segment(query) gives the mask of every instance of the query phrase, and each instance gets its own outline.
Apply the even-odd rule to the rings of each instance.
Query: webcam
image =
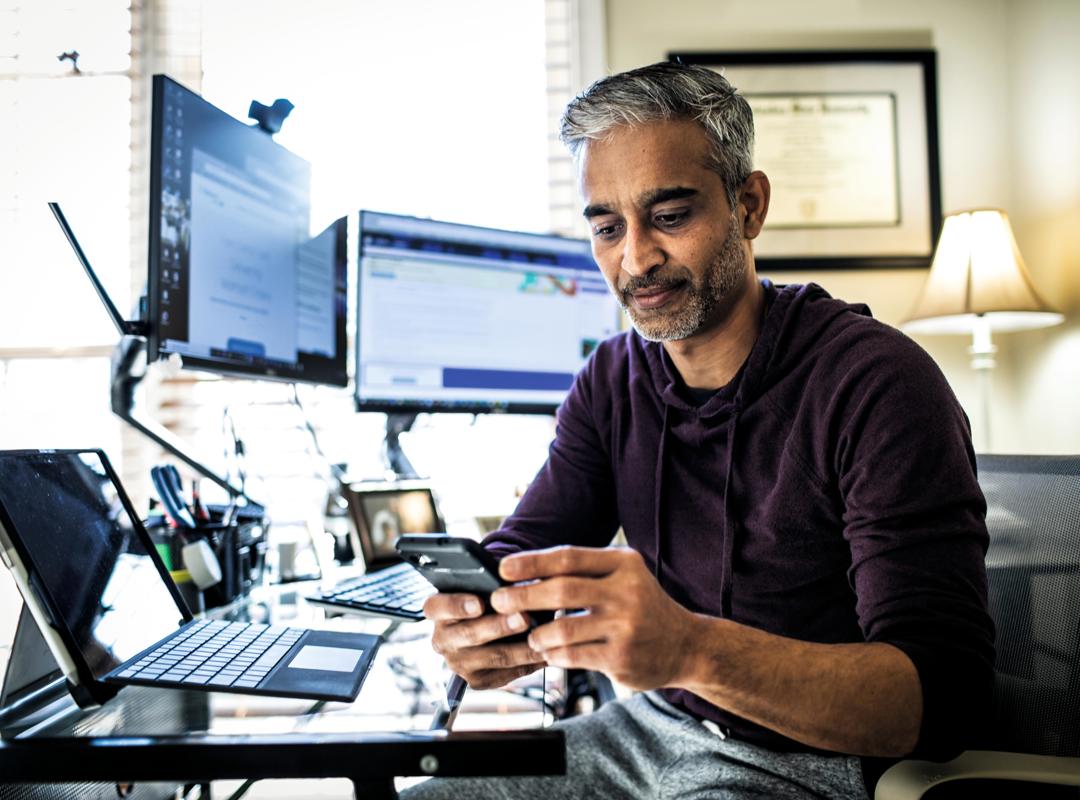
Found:
[[[248,117],[255,120],[258,128],[271,135],[278,133],[283,123],[295,106],[288,99],[280,98],[274,101],[272,105],[267,106],[256,100],[252,101],[249,108]]]

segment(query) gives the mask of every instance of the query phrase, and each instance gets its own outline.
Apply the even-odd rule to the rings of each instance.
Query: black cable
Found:
[[[317,433],[300,399],[297,384],[292,383],[293,398],[292,403],[296,406],[300,413],[304,429],[308,432],[316,454],[321,458],[334,478],[340,483],[345,483],[346,473],[339,466],[331,462],[320,446]]]
[[[541,727],[544,728],[548,727],[547,722],[547,712],[548,708],[547,693],[546,664],[541,670],[541,698],[542,706]],[[554,719],[555,712],[553,708],[552,713]]]
[[[233,793],[226,800],[240,800],[250,789],[256,781],[252,779],[248,779]]]
[[[237,478],[241,492],[245,492],[247,475],[246,466],[246,453],[244,445],[238,434],[237,428],[228,405],[224,405],[223,412],[222,430],[227,439],[231,439],[233,446],[232,455],[226,446],[224,454],[226,465],[226,478],[232,478],[231,462],[235,460]]]

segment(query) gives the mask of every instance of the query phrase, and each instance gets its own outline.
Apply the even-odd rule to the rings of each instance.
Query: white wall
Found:
[[[1080,2],[1070,0],[1013,1],[1009,17],[1010,92],[1012,208],[1013,225],[1025,259],[1044,296],[1068,314],[1065,326],[1018,334],[1003,339],[1002,360],[1008,364],[1016,401],[1013,410],[1022,444],[1044,452],[1080,452],[1080,209]]]
[[[944,211],[981,206],[998,206],[1010,211],[1020,248],[1043,295],[1068,314],[1067,324],[1050,330],[999,336],[999,366],[993,377],[993,450],[1000,452],[1080,453],[1080,217],[1080,4],[1073,0],[844,0],[727,0],[607,0],[608,68],[616,71],[663,59],[672,50],[935,48],[938,56],[938,96],[942,199]],[[926,273],[922,270],[809,272],[785,272],[769,276],[781,282],[818,281],[839,298],[868,302],[878,319],[897,325],[911,310]],[[974,425],[978,426],[977,386],[962,336],[918,338],[941,366]]]

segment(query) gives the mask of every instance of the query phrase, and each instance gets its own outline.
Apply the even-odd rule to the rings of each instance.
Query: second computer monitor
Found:
[[[360,213],[355,398],[359,409],[390,411],[498,411],[551,413],[562,401],[579,369],[599,342],[619,330],[619,311],[585,241],[364,211]]]
[[[160,74],[153,79],[149,273],[149,358],[179,355],[186,366],[229,374],[347,386],[346,329],[347,269],[346,221],[341,219],[313,238],[309,235],[310,165],[257,128],[245,124],[168,78]]]

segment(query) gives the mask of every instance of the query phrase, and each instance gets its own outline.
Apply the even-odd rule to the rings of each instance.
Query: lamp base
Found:
[[[981,433],[976,440],[976,451],[985,453],[991,451],[991,371],[996,365],[995,356],[997,349],[992,341],[991,326],[985,315],[976,315],[973,322],[972,333],[972,344],[968,350],[971,357],[971,365],[978,375],[980,414],[979,428]]]

